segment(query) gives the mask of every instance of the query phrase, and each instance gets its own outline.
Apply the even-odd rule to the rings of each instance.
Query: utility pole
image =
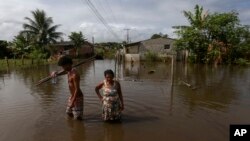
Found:
[[[92,42],[94,46],[94,36],[92,36]]]
[[[128,28],[123,29],[127,31],[127,44],[130,42],[129,37],[129,30],[131,29]]]
[[[95,51],[94,46],[95,41],[94,40],[94,36],[92,36],[92,43],[93,45],[92,50],[94,55],[95,53],[94,49]]]

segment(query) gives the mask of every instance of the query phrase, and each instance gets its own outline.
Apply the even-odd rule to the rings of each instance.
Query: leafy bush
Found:
[[[235,63],[235,64],[245,66],[246,65],[250,65],[250,64],[246,59],[240,58],[236,60]]]
[[[158,61],[160,59],[157,53],[151,52],[149,51],[145,53],[145,60],[148,61]]]
[[[33,59],[37,59],[40,60],[38,59],[43,59],[47,57],[47,53],[42,52],[41,50],[35,49],[29,54],[29,58]]]

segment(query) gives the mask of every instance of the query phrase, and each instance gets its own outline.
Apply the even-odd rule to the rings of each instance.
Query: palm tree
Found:
[[[72,33],[68,36],[69,38],[73,43],[76,49],[76,56],[78,56],[79,52],[79,48],[84,44],[86,40],[84,36],[81,31],[79,33],[75,32],[70,32]]]
[[[55,43],[57,39],[61,38],[62,33],[56,31],[57,29],[60,25],[52,25],[53,23],[52,17],[47,17],[46,13],[42,10],[36,9],[38,10],[32,11],[31,11],[33,18],[34,19],[28,18],[30,17],[25,17],[25,21],[26,19],[28,23],[24,23],[23,26],[24,30],[21,32],[24,33],[29,34],[32,38],[32,43],[39,46],[39,47],[43,47],[43,50],[45,46],[51,43]]]
[[[172,27],[176,29],[178,29],[174,32],[180,37],[181,37],[179,41],[177,42],[178,44],[178,48],[182,50],[183,49],[185,49],[187,55],[186,57],[190,56],[189,55],[189,52],[193,54],[194,55],[196,59],[194,60],[203,60],[201,61],[205,60],[203,59],[206,53],[207,47],[207,39],[208,35],[207,28],[207,23],[209,19],[208,11],[207,10],[204,14],[203,8],[202,6],[196,5],[194,9],[194,12],[190,11],[183,11],[184,16],[186,17],[190,25],[176,26]]]
[[[206,11],[203,15],[203,9],[202,5],[201,7],[198,5],[196,5],[194,9],[195,9],[195,12],[193,13],[190,11],[183,11],[184,15],[188,20],[191,26],[199,29],[203,28],[205,24],[206,20],[208,16],[208,11]]]

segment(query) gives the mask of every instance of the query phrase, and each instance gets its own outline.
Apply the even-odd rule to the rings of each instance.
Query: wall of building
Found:
[[[132,62],[130,61],[137,62],[135,61],[140,61],[140,55],[138,54],[125,54],[124,59],[125,57],[125,61]]]
[[[160,54],[158,53],[163,54],[169,54],[173,52],[174,42],[174,40],[169,38],[159,38],[155,39],[151,39],[143,41],[142,42],[143,47],[147,49],[145,50],[147,50]]]
[[[126,53],[129,54],[138,54],[139,52],[139,45],[132,45],[134,46],[130,46],[126,48]]]
[[[64,55],[68,55],[74,57],[76,56],[76,49],[72,43],[67,43],[68,42],[64,43],[61,43],[53,45],[53,49],[54,47],[57,51],[55,53],[56,55],[62,53]],[[83,45],[79,48],[77,49],[79,49],[78,52],[79,52],[78,56],[80,57],[89,56],[93,54],[94,53],[93,46],[91,44],[87,43]]]
[[[173,56],[171,55],[176,55],[176,51],[174,51],[174,41],[176,40],[169,38],[159,38],[155,39],[151,39],[142,41],[138,43],[134,43],[130,44],[125,48],[126,52],[125,57],[125,61],[129,61],[134,60],[134,61],[141,60],[145,60],[145,53],[149,51],[154,53],[158,54],[159,57],[167,58],[171,58]]]

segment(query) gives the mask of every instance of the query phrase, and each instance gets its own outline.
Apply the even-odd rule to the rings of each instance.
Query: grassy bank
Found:
[[[12,69],[25,68],[35,66],[49,64],[53,64],[57,62],[55,61],[51,61],[49,62],[45,59],[34,60],[30,59],[10,59],[6,60],[4,59],[0,59],[0,70]]]

